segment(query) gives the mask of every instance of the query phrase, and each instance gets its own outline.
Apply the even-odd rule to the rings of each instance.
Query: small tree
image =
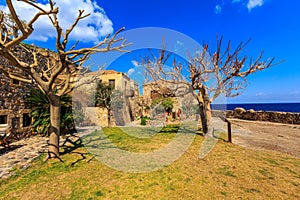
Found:
[[[34,1],[28,0],[20,0],[38,11],[29,22],[23,22],[18,16],[11,0],[5,0],[10,12],[8,15],[0,12],[0,55],[6,59],[10,64],[18,69],[21,73],[16,74],[11,71],[5,63],[0,63],[0,71],[11,78],[28,83],[35,84],[42,92],[46,94],[50,104],[50,126],[49,131],[50,135],[49,148],[48,154],[50,158],[59,157],[60,114],[61,110],[61,102],[60,98],[71,91],[76,80],[74,77],[82,72],[83,64],[91,54],[99,52],[116,51],[123,51],[122,49],[128,45],[123,38],[116,38],[122,29],[118,31],[112,36],[109,35],[104,38],[104,40],[93,46],[88,48],[78,48],[77,42],[74,46],[69,44],[69,36],[81,20],[89,16],[89,14],[85,14],[83,10],[79,10],[77,17],[71,26],[64,31],[60,24],[57,16],[59,9],[52,0],[49,0],[49,8],[47,11]],[[56,32],[56,52],[48,51],[43,49],[21,44],[21,42],[28,38],[34,30],[33,25],[41,16],[47,16],[52,24]],[[14,50],[22,49],[25,55],[21,56]]]
[[[96,89],[95,100],[95,105],[98,107],[104,108],[108,111],[107,112],[108,127],[111,127],[111,121],[113,114],[113,109],[120,111],[123,107],[123,94],[118,90],[114,88],[114,86],[108,83],[105,83],[99,82]]]
[[[157,98],[152,101],[151,107],[156,107],[158,105],[162,107],[164,111],[168,112],[169,115],[171,113],[174,106],[173,107],[173,103],[174,103],[172,98],[171,97],[167,97],[165,98]]]
[[[249,58],[246,56],[241,56],[241,52],[249,42],[244,43],[242,42],[232,51],[230,40],[227,44],[226,48],[222,50],[222,38],[217,41],[216,49],[210,53],[209,44],[204,44],[202,50],[197,50],[193,57],[189,55],[189,60],[185,63],[178,63],[175,57],[172,65],[172,69],[164,67],[172,54],[168,52],[164,48],[159,51],[159,56],[156,58],[152,52],[151,57],[146,56],[141,60],[140,64],[144,66],[152,80],[154,80],[162,86],[167,85],[178,85],[182,87],[186,87],[185,94],[189,92],[197,99],[199,108],[203,132],[207,134],[211,119],[211,103],[223,93],[226,97],[232,97],[240,95],[246,86],[247,77],[251,74],[271,67],[275,58],[263,60],[263,53],[262,51],[256,59]],[[181,87],[175,87],[176,90]],[[185,66],[187,70],[183,70]]]
[[[168,112],[169,115],[171,113],[174,106],[173,103],[174,103],[172,98],[168,97],[168,98],[163,99],[161,103],[165,110],[166,111]]]

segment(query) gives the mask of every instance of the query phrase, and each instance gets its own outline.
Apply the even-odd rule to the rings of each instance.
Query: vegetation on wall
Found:
[[[151,105],[151,107],[155,107],[161,105],[166,112],[171,113],[174,106],[174,102],[172,98],[170,97],[166,97],[168,98],[158,98],[154,99]]]

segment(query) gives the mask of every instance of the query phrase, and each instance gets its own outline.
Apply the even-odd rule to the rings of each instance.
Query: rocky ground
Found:
[[[252,121],[235,119],[231,119],[232,124],[233,136],[233,143],[249,148],[271,150],[276,151],[298,157],[300,157],[300,125],[294,125],[277,123],[257,121]]]
[[[19,168],[25,168],[36,158],[43,153],[47,153],[48,145],[48,137],[34,136],[10,144],[10,148],[0,146],[0,178],[7,178],[13,174],[12,170],[16,167]],[[67,135],[60,138],[60,146],[67,145],[72,145],[69,141],[76,141],[79,137],[75,135]],[[99,130],[101,127],[84,127],[86,128],[81,128],[80,132],[80,136],[83,136],[92,130]]]
[[[11,173],[10,173],[13,168],[17,166],[21,168],[27,167],[30,163],[33,160],[38,157],[41,153],[46,152],[47,144],[47,140],[49,140],[45,137],[35,136],[30,138],[21,140],[13,143],[10,145],[12,149],[1,147],[0,148],[0,178],[5,178],[13,174]]]
[[[233,136],[233,143],[240,145],[247,148],[270,150],[276,151],[298,157],[300,157],[300,125],[294,125],[275,123],[268,122],[250,121],[235,119],[231,119]],[[11,144],[11,149],[0,147],[0,178],[6,178],[12,175],[11,170],[15,167],[23,168],[27,166],[42,153],[46,153],[47,149],[47,137],[34,136],[28,139],[25,139]]]

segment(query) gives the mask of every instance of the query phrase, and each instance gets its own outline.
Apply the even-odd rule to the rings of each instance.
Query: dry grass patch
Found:
[[[203,136],[196,136],[193,143],[185,154],[172,164],[160,170],[148,173],[127,173],[114,170],[104,165],[87,152],[84,147],[79,148],[70,153],[62,156],[64,163],[54,160],[45,163],[43,155],[28,169],[17,172],[15,176],[9,179],[0,181],[0,199],[299,199],[300,175],[300,159],[279,153],[264,151],[249,150],[220,140],[210,154],[203,159],[198,158],[200,146],[203,141]],[[160,133],[148,138],[136,138],[122,133],[115,127],[105,132],[115,144],[129,150],[142,152],[163,146],[173,139],[175,133]]]

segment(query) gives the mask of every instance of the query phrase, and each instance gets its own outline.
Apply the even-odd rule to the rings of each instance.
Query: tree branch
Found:
[[[72,25],[66,30],[65,36],[63,41],[62,44],[63,49],[67,48],[66,47],[66,45],[68,42],[69,35],[73,30],[81,19],[83,19],[91,14],[83,15],[84,11],[85,10],[79,10],[79,13],[76,19]]]
[[[26,78],[19,75],[17,75],[7,71],[8,70],[3,69],[3,68],[0,64],[0,72],[4,73],[4,75],[12,79],[20,81],[26,83],[32,84],[33,82],[33,80],[31,79],[26,79]]]

